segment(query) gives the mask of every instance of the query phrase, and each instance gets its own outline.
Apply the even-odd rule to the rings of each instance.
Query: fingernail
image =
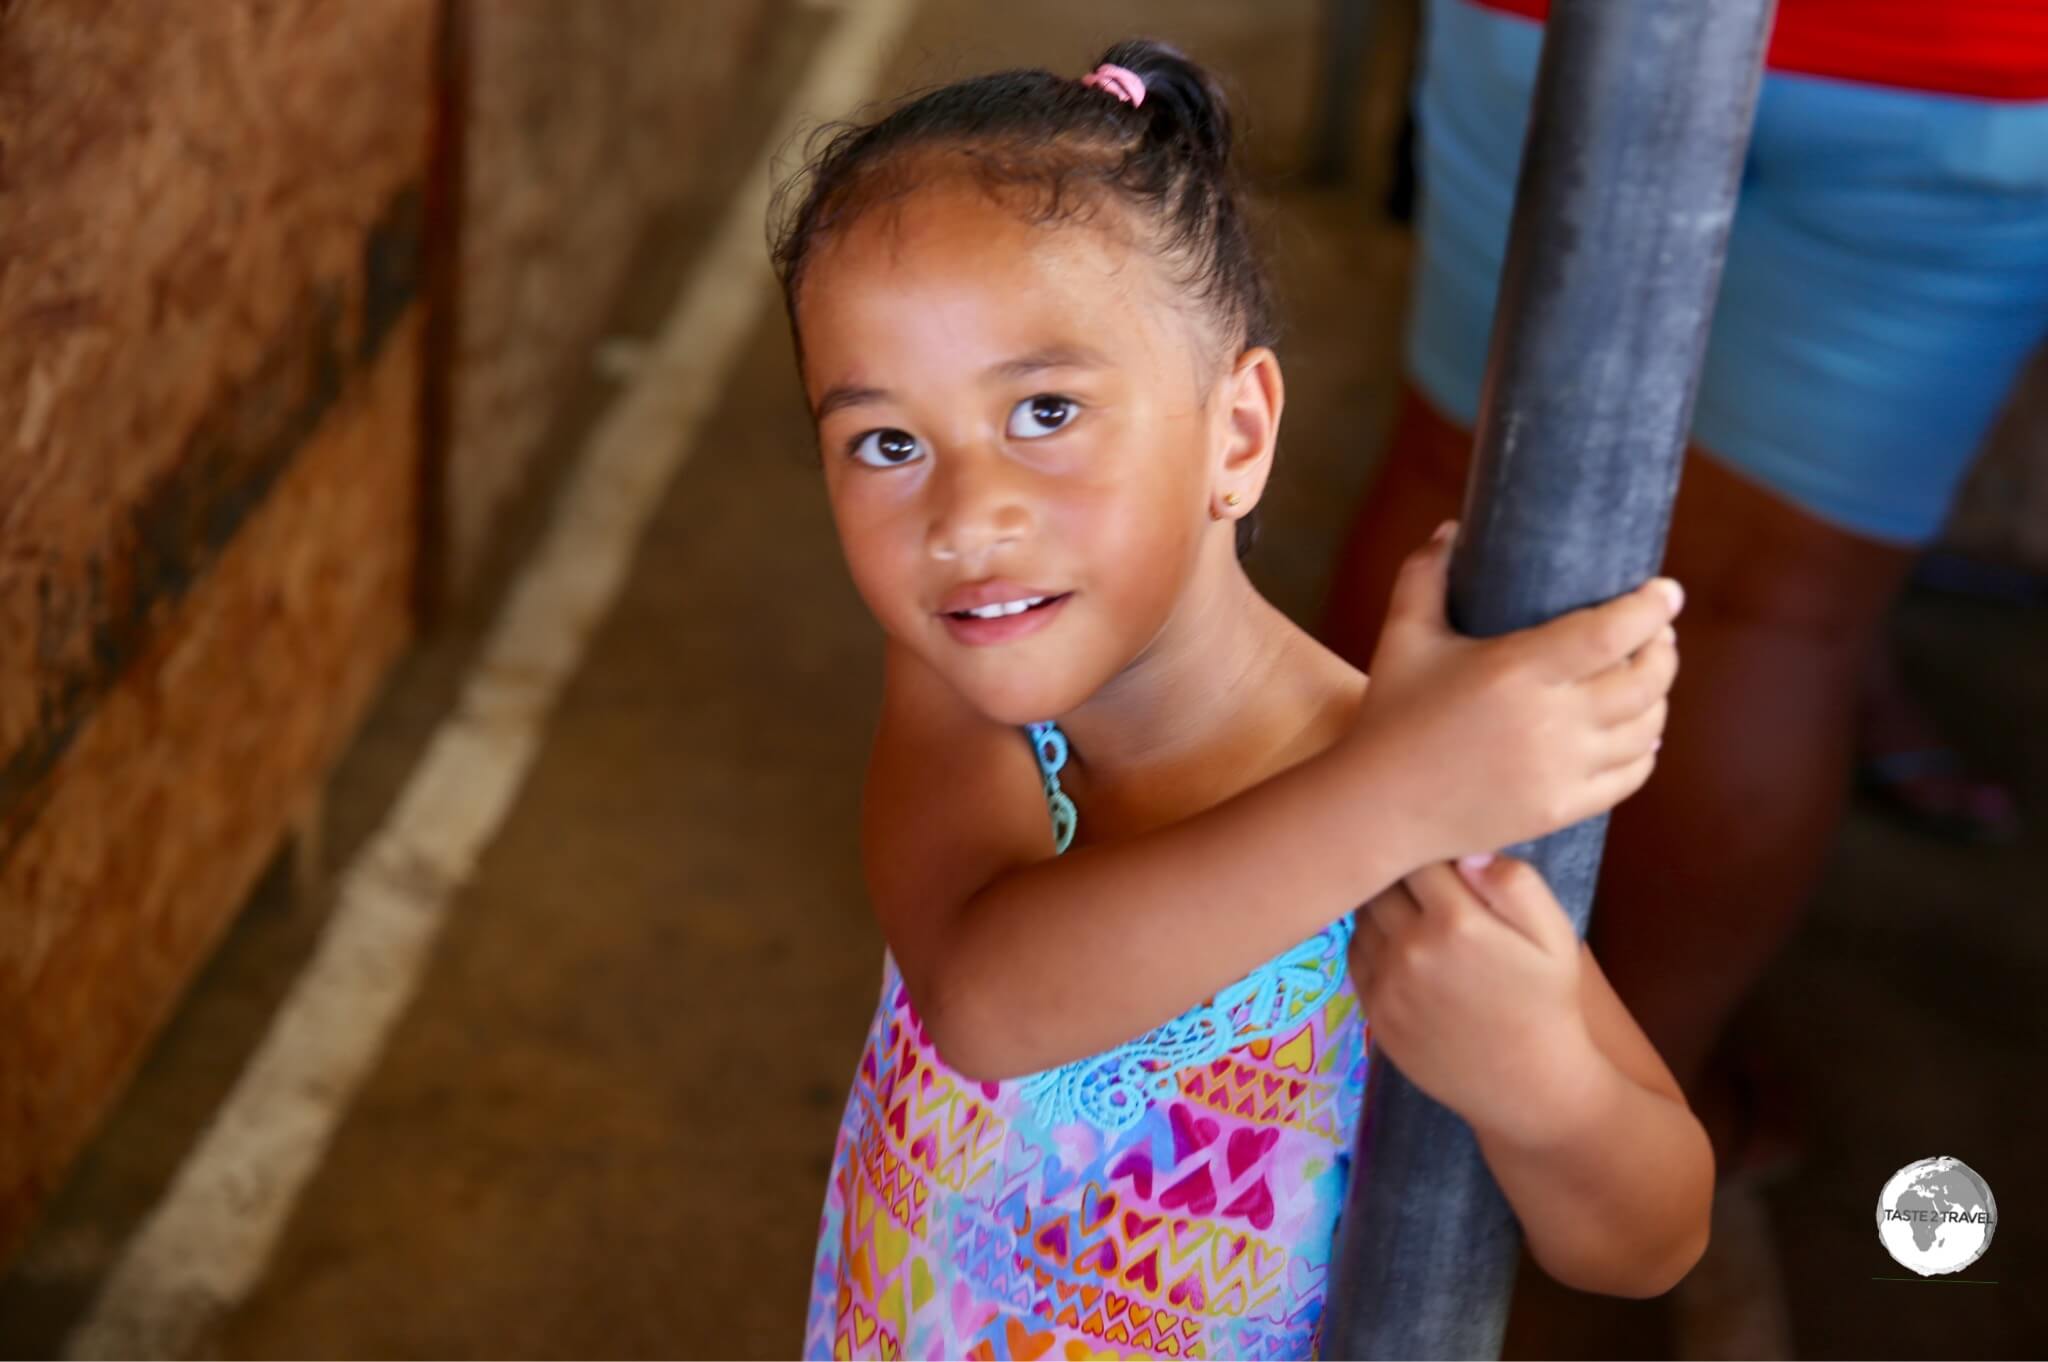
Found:
[[[1494,858],[1492,853],[1476,853],[1460,857],[1458,863],[1459,867],[1469,873],[1477,873],[1483,870],[1491,863]]]
[[[1449,538],[1456,528],[1457,522],[1454,518],[1442,522],[1431,536],[1431,542],[1441,542]]]
[[[1668,577],[1656,578],[1656,583],[1668,598],[1672,614],[1674,618],[1683,608],[1685,597],[1683,589],[1676,580]]]
[[[1654,742],[1653,743],[1653,752],[1660,750],[1663,745],[1663,740],[1661,737]]]

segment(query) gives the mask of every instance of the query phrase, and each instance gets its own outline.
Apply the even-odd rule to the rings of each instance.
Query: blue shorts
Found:
[[[2048,102],[1996,102],[1770,72],[1764,82],[1696,410],[1693,439],[1718,460],[1820,519],[1875,540],[1921,546],[1937,536],[1976,450],[2030,352],[2048,336]],[[1408,335],[1408,360],[1417,385],[1448,417],[1474,422],[1542,32],[1539,24],[1457,0],[1430,0],[1419,92],[1420,254]]]

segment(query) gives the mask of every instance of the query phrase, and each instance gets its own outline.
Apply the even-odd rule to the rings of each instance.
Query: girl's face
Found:
[[[1270,454],[1270,433],[1251,458],[1232,401],[1208,401],[1216,367],[1195,317],[1171,304],[1167,281],[1149,255],[1088,224],[1036,226],[971,183],[940,183],[864,216],[820,248],[797,297],[797,320],[832,510],[854,583],[885,632],[939,672],[990,718],[1015,725],[1068,712],[1121,672],[1163,633],[1205,580],[1235,569],[1233,523],[1211,519],[1226,490],[1239,493],[1238,515],[1256,501]],[[1222,386],[1244,382],[1242,361]],[[1277,369],[1269,393],[1277,419]]]

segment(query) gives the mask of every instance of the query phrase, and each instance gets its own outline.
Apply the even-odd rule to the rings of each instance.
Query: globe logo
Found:
[[[1956,1158],[1944,1156],[1918,1160],[1898,1170],[1885,1184],[1878,1198],[1876,1219],[1879,1241],[1897,1263],[1925,1277],[1954,1273],[1977,1261],[1989,1248],[1996,1226],[1996,1203],[1985,1179]]]

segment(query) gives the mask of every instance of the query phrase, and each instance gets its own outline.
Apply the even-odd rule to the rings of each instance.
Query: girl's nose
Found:
[[[1019,485],[999,468],[984,466],[964,468],[956,466],[934,482],[935,503],[927,545],[933,559],[960,567],[971,576],[987,575],[983,570],[1000,552],[1021,542],[1028,535],[1032,517]]]

